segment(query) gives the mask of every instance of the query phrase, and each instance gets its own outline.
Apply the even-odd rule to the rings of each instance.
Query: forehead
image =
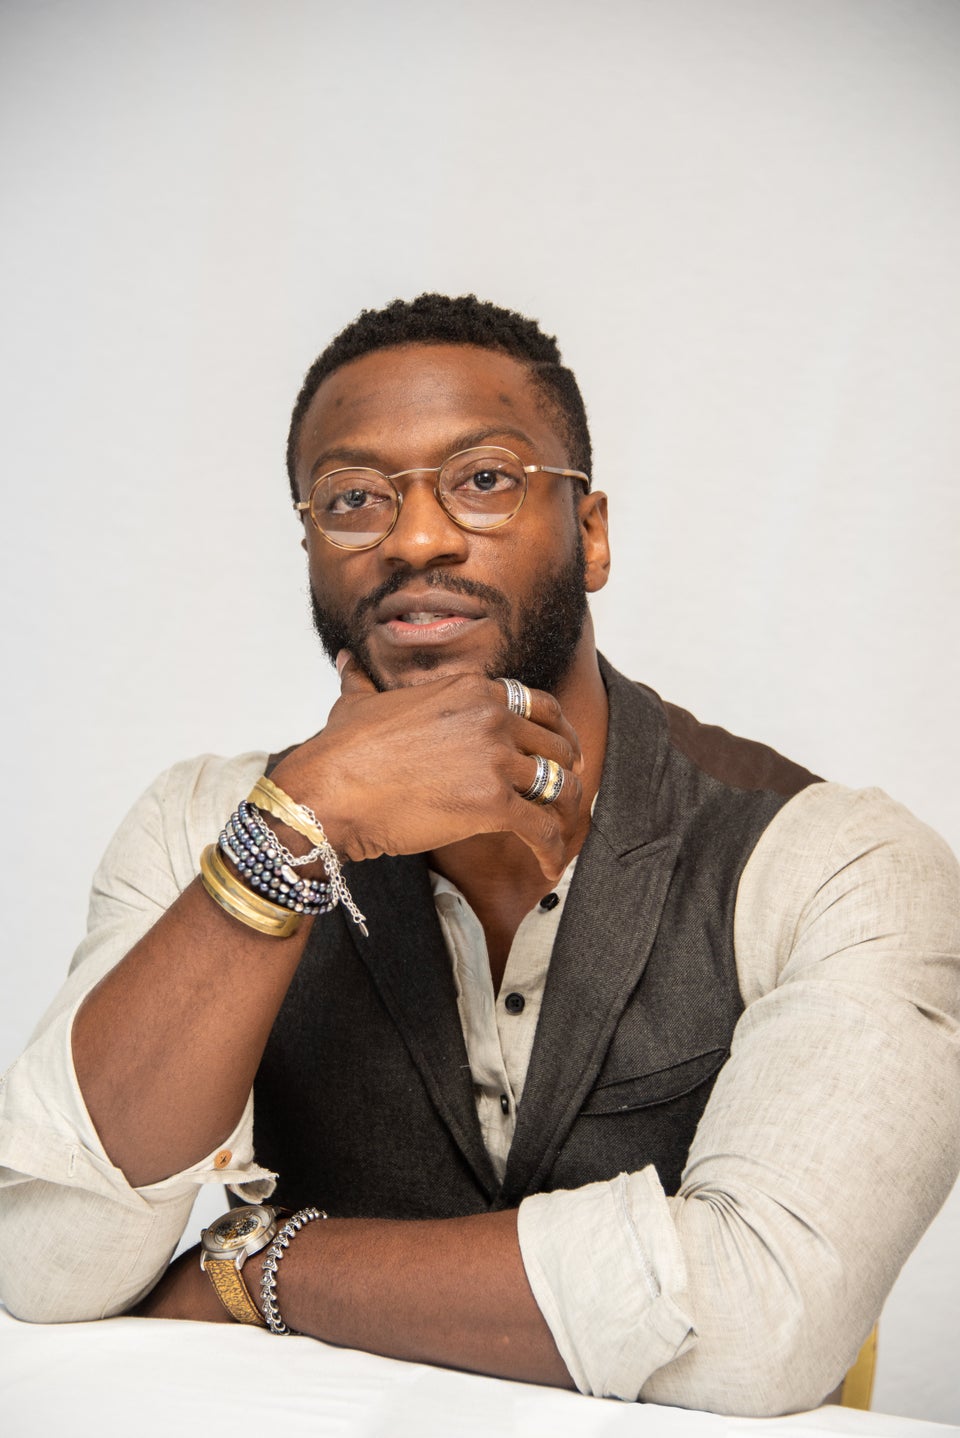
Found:
[[[384,467],[403,468],[413,464],[439,462],[465,441],[484,442],[476,437],[501,435],[508,448],[534,448],[543,462],[562,462],[567,456],[557,416],[524,363],[508,355],[470,345],[412,344],[376,351],[345,364],[321,383],[304,417],[299,444],[298,471],[315,472],[327,455],[340,456],[350,451],[369,455]]]

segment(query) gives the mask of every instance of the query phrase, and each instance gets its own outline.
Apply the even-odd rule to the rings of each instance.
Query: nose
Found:
[[[425,475],[406,484],[403,490],[399,514],[393,529],[379,547],[383,559],[394,565],[403,564],[416,569],[462,562],[467,556],[469,548],[469,534],[455,524],[439,503],[435,491],[435,474]]]

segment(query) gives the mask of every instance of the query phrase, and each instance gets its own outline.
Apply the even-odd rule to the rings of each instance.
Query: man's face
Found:
[[[466,670],[514,676],[532,687],[554,690],[570,668],[581,637],[586,609],[584,551],[578,509],[595,501],[578,501],[569,479],[536,473],[530,476],[527,497],[519,513],[506,526],[483,534],[460,529],[443,510],[433,494],[436,474],[414,472],[396,481],[404,499],[395,529],[374,549],[352,552],[329,545],[308,518],[305,526],[315,625],[328,655],[348,647],[381,690]],[[481,444],[508,447],[524,462],[571,467],[559,422],[521,363],[508,356],[471,346],[409,345],[372,353],[344,366],[321,383],[302,425],[297,475],[303,499],[317,475],[342,465],[365,465],[390,474],[419,465],[434,467],[459,450]]]

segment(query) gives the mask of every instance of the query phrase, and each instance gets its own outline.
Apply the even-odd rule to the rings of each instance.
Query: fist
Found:
[[[381,693],[346,650],[338,658],[342,690],[322,732],[287,756],[273,773],[274,780],[298,801],[312,807],[340,856],[356,861],[388,854],[422,853],[483,833],[511,832],[529,846],[547,879],[555,881],[562,872],[580,811],[582,758],[578,738],[552,695],[532,689],[530,718],[519,717],[508,710],[505,685],[478,674],[461,674]],[[523,798],[537,774],[537,755],[557,763],[563,771],[562,791],[554,803],[545,806]]]

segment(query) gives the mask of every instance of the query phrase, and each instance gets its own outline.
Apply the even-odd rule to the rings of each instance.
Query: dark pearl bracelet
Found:
[[[330,912],[336,905],[337,899],[328,883],[299,876],[294,867],[294,857],[262,819],[255,807],[244,800],[228,821],[220,835],[218,847],[231,862],[247,886],[271,902],[308,916]]]

